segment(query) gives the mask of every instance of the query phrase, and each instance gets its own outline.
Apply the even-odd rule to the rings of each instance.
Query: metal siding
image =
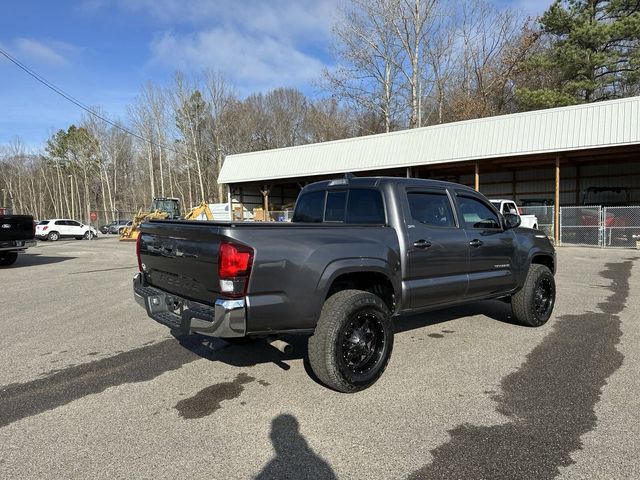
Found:
[[[330,142],[227,156],[219,177],[219,183],[233,183],[372,170],[523,155],[525,154],[615,146],[630,143],[640,143],[640,96],[613,101],[500,116],[355,138]]]

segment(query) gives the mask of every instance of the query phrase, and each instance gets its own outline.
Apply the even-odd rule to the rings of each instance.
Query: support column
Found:
[[[264,222],[269,220],[269,198],[270,188],[268,185],[264,185],[262,190],[261,191],[263,198]]]
[[[475,181],[474,183],[476,192],[477,191],[479,191],[479,163],[477,160],[475,163]]]
[[[559,216],[560,210],[560,156],[558,153],[555,160],[555,188],[554,211],[554,235],[555,245],[559,245],[560,241],[560,214]]]
[[[229,212],[229,220],[233,221],[234,220],[233,215],[233,207],[231,189],[232,189],[232,185],[228,185],[227,192],[227,200]]]
[[[406,167],[406,178],[412,178],[412,176],[411,167]]]
[[[581,168],[579,164],[576,164],[576,172],[575,191],[576,189],[575,196],[575,206],[580,205],[580,198],[581,178],[580,179],[581,172]]]

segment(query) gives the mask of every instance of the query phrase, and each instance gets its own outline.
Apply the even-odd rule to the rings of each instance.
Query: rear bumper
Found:
[[[133,282],[134,298],[139,305],[146,309],[148,316],[160,323],[185,334],[196,333],[220,338],[241,337],[246,336],[246,305],[244,299],[216,299],[214,307],[180,297],[146,284],[143,274],[139,273],[134,276]]]
[[[0,251],[19,251],[24,250],[28,248],[36,246],[37,241],[36,243],[35,239],[31,239],[27,240],[18,240],[4,241],[0,242]]]

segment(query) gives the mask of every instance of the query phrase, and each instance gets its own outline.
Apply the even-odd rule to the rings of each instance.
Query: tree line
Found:
[[[68,216],[86,221],[92,209],[108,212],[105,220],[146,207],[154,196],[178,197],[184,206],[226,201],[226,190],[216,180],[226,155],[338,139],[508,113],[605,100],[640,94],[640,2],[629,0],[559,0],[535,20],[512,8],[499,8],[486,0],[447,2],[443,0],[348,0],[342,7],[333,26],[332,52],[335,66],[324,70],[314,86],[323,94],[311,97],[291,87],[240,97],[223,72],[176,73],[171,85],[163,86],[150,82],[144,85],[123,118],[116,121],[126,132],[95,116],[87,114],[78,125],[71,125],[53,134],[39,154],[27,153],[19,138],[0,148],[0,201],[18,212],[30,213],[39,218]]]

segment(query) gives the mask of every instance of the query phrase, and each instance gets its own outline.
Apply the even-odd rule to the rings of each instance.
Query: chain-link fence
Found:
[[[603,247],[636,248],[640,239],[640,206],[607,207],[597,206],[580,206],[576,207],[560,207],[560,245],[578,245]]]
[[[537,220],[534,224],[550,238],[554,237],[554,206],[529,206],[520,208],[522,215],[534,215]]]
[[[560,245],[602,246],[602,234],[601,223],[602,207],[598,206],[567,206],[565,207],[560,207],[559,218],[560,216]]]
[[[640,242],[640,206],[622,206],[620,207],[604,207],[602,212],[603,244],[606,247],[636,247],[638,242]]]

